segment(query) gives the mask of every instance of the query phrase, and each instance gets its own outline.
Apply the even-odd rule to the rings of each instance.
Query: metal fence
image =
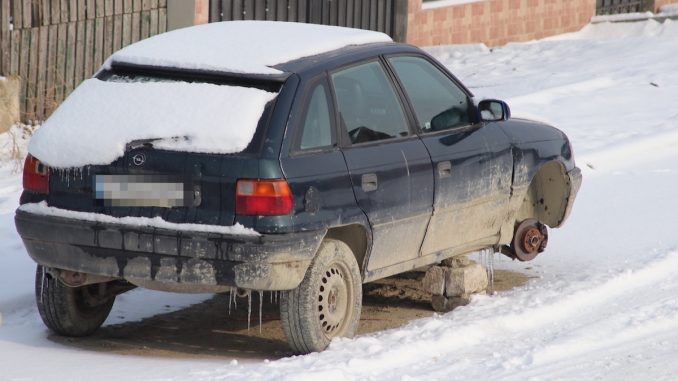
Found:
[[[615,14],[637,12],[652,11],[654,8],[654,0],[597,0],[596,5],[596,14],[599,15]]]
[[[237,20],[260,20],[289,21],[351,27],[378,31],[386,33],[397,41],[404,41],[406,36],[408,0],[210,0],[210,22]]]
[[[22,120],[44,120],[78,84],[92,75],[111,53],[133,42],[166,31],[167,23],[166,0],[0,0],[0,76],[20,76],[22,85],[20,97]]]

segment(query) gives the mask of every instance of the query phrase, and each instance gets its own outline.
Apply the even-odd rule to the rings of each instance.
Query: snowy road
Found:
[[[498,257],[494,266],[521,271],[528,267],[540,276],[523,287],[498,296],[477,296],[471,304],[446,315],[415,321],[400,329],[335,342],[323,353],[268,362],[242,361],[227,363],[207,360],[167,359],[115,355],[77,350],[50,341],[33,305],[33,267],[14,232],[12,218],[20,185],[20,176],[10,174],[10,163],[0,168],[0,268],[6,271],[0,284],[0,312],[4,316],[0,332],[0,380],[121,380],[226,380],[249,379],[284,380],[465,380],[472,379],[545,380],[558,379],[671,380],[678,374],[678,223],[678,153],[673,148],[678,141],[678,23],[669,21],[664,24],[652,22],[590,26],[575,34],[528,44],[513,44],[490,51],[477,46],[437,48],[430,50],[479,96],[507,99],[515,116],[527,116],[555,124],[570,135],[578,164],[586,176],[571,218],[562,229],[551,231],[548,251],[529,264],[515,263]],[[116,302],[112,316],[125,316],[124,322],[174,309],[202,300],[206,296],[180,296],[142,291]],[[108,325],[120,322],[109,318]]]

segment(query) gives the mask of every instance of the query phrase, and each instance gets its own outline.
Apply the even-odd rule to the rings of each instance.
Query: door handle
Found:
[[[437,169],[439,177],[440,178],[442,178],[451,176],[452,170],[451,162],[449,161],[442,161],[437,164]]]
[[[371,174],[363,174],[361,178],[361,185],[364,192],[369,192],[377,190],[378,186],[377,174],[369,173]]]

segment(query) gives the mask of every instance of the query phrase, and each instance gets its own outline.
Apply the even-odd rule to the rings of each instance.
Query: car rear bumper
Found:
[[[141,284],[167,285],[167,289],[179,291],[194,289],[210,290],[209,286],[220,286],[259,290],[287,290],[296,288],[301,281],[325,233],[320,231],[252,236],[196,232],[96,222],[55,216],[49,216],[17,210],[15,217],[16,227],[32,259],[44,266],[85,273],[126,279],[132,283]]]

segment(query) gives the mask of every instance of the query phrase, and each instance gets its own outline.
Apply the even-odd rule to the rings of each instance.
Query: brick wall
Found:
[[[409,0],[407,42],[418,46],[483,42],[489,46],[501,45],[511,41],[526,41],[578,30],[588,23],[590,19],[595,13],[595,0],[486,0],[430,9],[422,9],[422,0]]]
[[[661,6],[671,4],[678,4],[678,0],[655,0],[655,10],[658,11]]]

